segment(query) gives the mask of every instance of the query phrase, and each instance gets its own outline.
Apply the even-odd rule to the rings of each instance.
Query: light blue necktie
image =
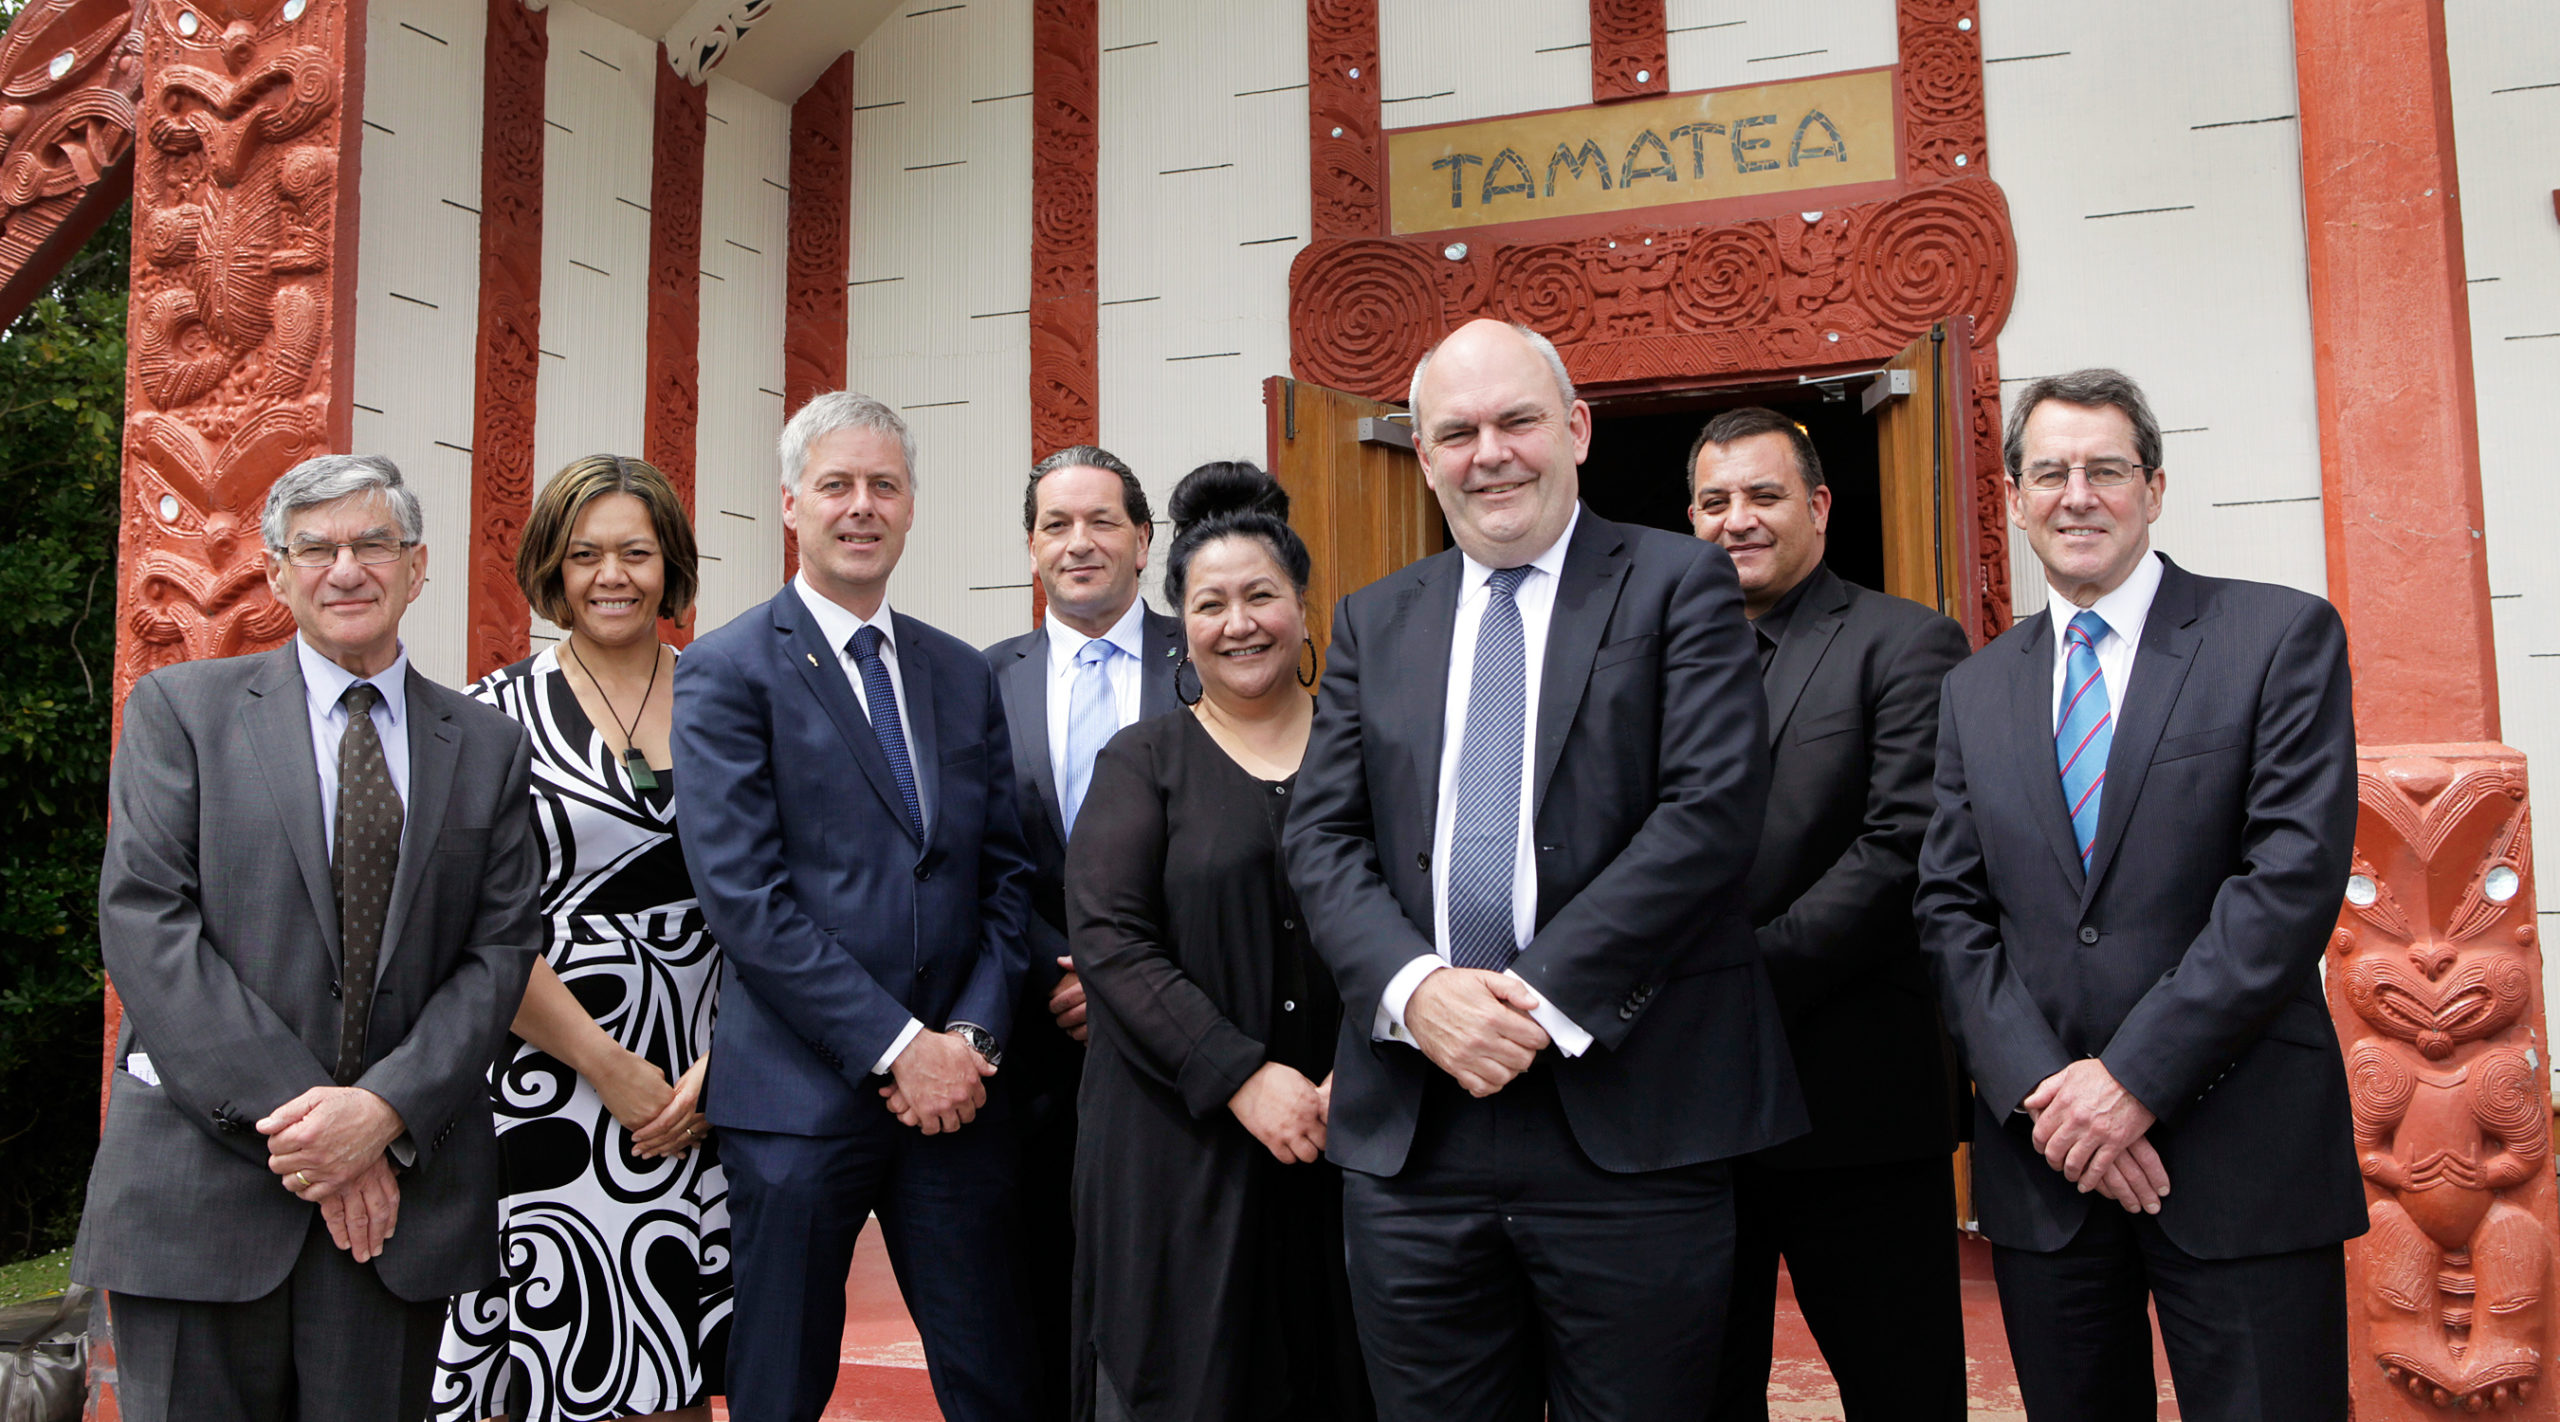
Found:
[[[1116,698],[1109,673],[1109,660],[1117,646],[1106,639],[1093,639],[1078,652],[1070,694],[1066,745],[1065,780],[1061,788],[1061,805],[1065,827],[1071,833],[1087,791],[1098,753],[1119,728]]]
[[[2095,611],[2082,611],[2071,620],[2065,638],[2067,652],[2064,698],[2054,741],[2063,790],[2083,868],[2087,869],[2094,846],[2103,796],[2103,782],[2112,739],[2112,705],[2094,643],[2108,633],[2109,627]]]
[[[1450,962],[1456,966],[1501,972],[1517,954],[1512,893],[1516,862],[1525,718],[1526,657],[1523,624],[1514,594],[1531,569],[1525,566],[1494,571],[1489,581],[1490,597],[1480,619],[1455,785],[1447,883]]]

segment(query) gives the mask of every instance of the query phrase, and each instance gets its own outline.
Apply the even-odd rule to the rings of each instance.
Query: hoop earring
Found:
[[[1173,688],[1178,700],[1187,707],[1197,706],[1205,691],[1205,685],[1201,683],[1199,671],[1186,652],[1177,667],[1173,679]],[[1188,669],[1192,674],[1194,688],[1188,695],[1184,694],[1182,673]]]
[[[1311,635],[1302,635],[1305,652],[1305,663],[1298,671],[1298,679],[1302,687],[1312,688],[1316,683],[1319,666],[1317,655],[1312,643]]]

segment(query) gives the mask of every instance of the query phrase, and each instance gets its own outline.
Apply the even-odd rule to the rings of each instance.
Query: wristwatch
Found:
[[[1001,1066],[1003,1053],[995,1037],[983,1027],[973,1023],[955,1021],[948,1025],[947,1031],[959,1037],[982,1056],[992,1066]]]

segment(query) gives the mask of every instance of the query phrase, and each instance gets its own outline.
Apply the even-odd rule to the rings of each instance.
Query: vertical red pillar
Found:
[[[688,82],[674,71],[662,46],[658,51],[650,215],[650,247],[645,381],[648,394],[643,457],[670,478],[689,515],[695,511],[696,459],[699,407],[700,269],[707,106],[707,86]],[[684,629],[662,623],[662,635],[681,645],[687,638]]]
[[[472,542],[468,570],[467,675],[475,678],[520,659],[529,649],[530,614],[515,580],[514,555],[530,509],[536,474],[533,463],[539,355],[548,19],[517,0],[488,0],[484,54],[478,312],[472,455]]]
[[[784,343],[785,419],[815,395],[846,386],[849,336],[847,296],[851,250],[851,155],[853,136],[853,54],[842,55],[794,105],[791,124],[788,259]],[[785,577],[797,571],[797,546],[784,530]]]
[[[1098,322],[1099,0],[1037,0],[1033,12],[1032,246],[1029,303],[1031,463],[1069,446],[1099,443]],[[1043,590],[1034,580],[1030,610],[1035,624],[1045,611]]]
[[[1593,101],[1602,102],[1668,93],[1666,0],[1589,0]]]

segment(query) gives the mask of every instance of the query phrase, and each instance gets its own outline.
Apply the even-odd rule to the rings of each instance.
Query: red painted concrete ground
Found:
[[[838,1389],[824,1417],[830,1422],[939,1422],[916,1333],[900,1303],[895,1281],[875,1226],[864,1233],[848,1283],[848,1315]],[[1987,1244],[1969,1239],[1964,1247],[1964,1308],[1969,1357],[1971,1417],[1976,1422],[2023,1422],[2024,1415],[2002,1329]],[[1830,1422],[1841,1417],[1837,1395],[1782,1273],[1770,1407],[1772,1422]],[[2165,1362],[2154,1353],[2162,1419],[2179,1418]]]

